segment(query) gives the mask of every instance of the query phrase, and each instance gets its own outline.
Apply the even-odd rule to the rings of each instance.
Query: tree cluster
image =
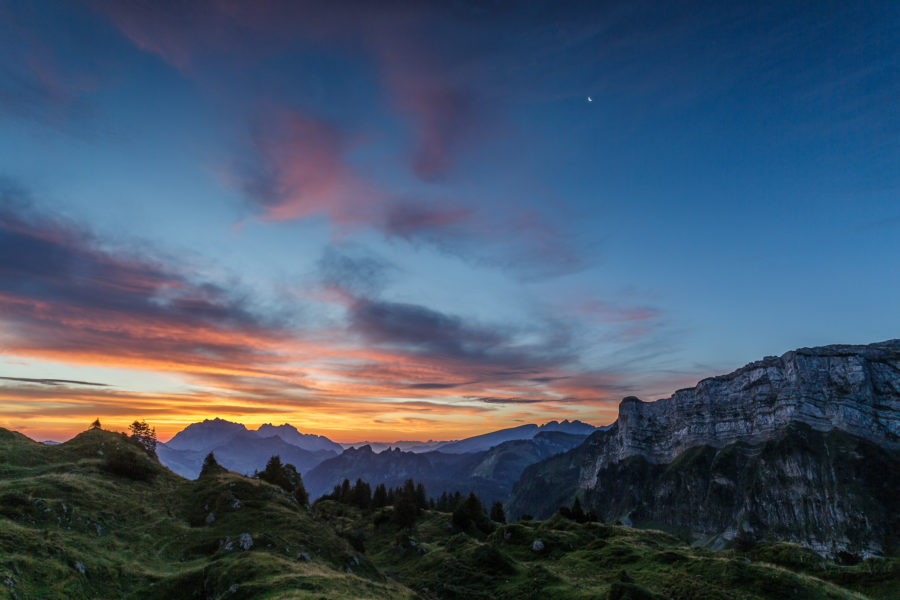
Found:
[[[358,478],[355,484],[351,484],[348,479],[344,479],[342,483],[335,486],[330,494],[326,494],[321,498],[335,501],[346,505],[355,506],[363,510],[383,508],[389,506],[395,506],[399,503],[407,503],[415,506],[417,510],[434,508],[434,503],[428,500],[426,489],[422,483],[417,484],[411,479],[406,480],[404,484],[395,488],[388,488],[383,484],[379,484],[372,490],[370,484]]]
[[[569,508],[564,506],[559,508],[559,514],[564,517],[576,521],[577,523],[596,522],[600,521],[600,520],[592,509],[585,513],[578,498],[575,499],[571,508]]]
[[[463,501],[465,498],[458,490],[454,493],[442,492],[441,496],[435,501],[435,509],[442,512],[453,512]]]
[[[376,525],[392,522],[402,528],[412,527],[422,510],[434,507],[434,500],[429,501],[425,487],[421,482],[417,484],[411,479],[407,479],[401,487],[388,487],[384,484],[378,484],[373,491],[369,483],[359,479],[352,485],[347,478],[342,483],[335,486],[332,492],[323,496],[319,500],[331,500],[363,510],[382,509],[390,506],[394,509],[389,513],[380,513],[375,517]]]
[[[494,524],[486,513],[480,500],[474,492],[471,492],[455,509],[452,514],[452,522],[455,527],[462,531],[468,531],[476,529],[484,533],[490,533],[494,528]]]
[[[438,499],[429,498],[423,484],[408,478],[402,486],[394,488],[379,483],[373,490],[370,484],[358,478],[354,484],[345,478],[342,483],[335,485],[331,493],[323,496],[319,500],[330,500],[364,510],[376,510],[375,521],[378,526],[391,522],[401,528],[411,528],[415,523],[422,510],[432,509],[453,514],[453,524],[462,531],[475,529],[485,532],[491,531],[494,527],[493,522],[505,523],[506,519],[502,504],[498,502],[494,502],[488,515],[481,501],[474,492],[465,497],[458,491],[453,493],[443,492]],[[387,507],[392,507],[392,511],[377,511]]]
[[[306,507],[309,503],[309,496],[303,484],[301,475],[292,464],[282,464],[280,457],[276,455],[271,457],[263,471],[256,472],[254,476],[262,480],[277,486],[289,493],[297,500],[300,505]],[[214,456],[210,455],[207,460],[215,461]]]
[[[135,420],[129,427],[130,434],[131,439],[138,443],[148,454],[155,456],[157,441],[155,427],[151,427],[146,421],[142,421]],[[95,423],[99,428],[99,419]]]

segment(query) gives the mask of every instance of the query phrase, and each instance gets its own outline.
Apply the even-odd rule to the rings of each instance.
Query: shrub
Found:
[[[152,463],[148,460],[146,456],[141,455],[122,447],[117,447],[108,452],[102,467],[108,472],[123,477],[137,481],[149,481],[153,479],[156,473]]]

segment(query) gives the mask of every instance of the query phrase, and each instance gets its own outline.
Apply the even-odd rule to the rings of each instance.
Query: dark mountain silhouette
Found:
[[[157,452],[161,463],[184,477],[195,478],[199,475],[203,460],[211,451],[222,466],[244,474],[250,474],[263,469],[271,456],[280,456],[283,463],[292,464],[302,473],[312,468],[324,460],[338,455],[342,450],[341,446],[322,436],[300,433],[293,426],[286,424],[280,426],[262,425],[258,431],[248,430],[244,425],[217,418],[190,425],[176,435],[167,443],[158,445]]]
[[[533,439],[507,441],[482,452],[460,453],[447,453],[440,451],[421,453],[406,452],[396,449],[375,453],[368,445],[358,449],[348,449],[340,456],[324,461],[303,476],[306,488],[314,498],[331,491],[333,487],[346,479],[354,481],[359,477],[374,485],[383,483],[390,487],[400,486],[407,478],[422,482],[433,497],[444,491],[467,493],[472,490],[482,498],[504,500],[524,468],[544,458],[563,452],[580,444],[586,437],[557,431],[539,432]]]
[[[276,435],[289,444],[312,452],[321,451],[328,451],[338,453],[343,452],[344,447],[324,436],[312,434],[305,434],[300,432],[292,425],[286,423],[278,426],[270,424],[263,424],[257,429],[257,433],[262,437],[270,437]]]
[[[594,432],[597,428],[581,421],[571,421],[565,420],[561,422],[552,421],[541,426],[530,424],[500,430],[472,437],[438,446],[435,450],[447,453],[454,453],[477,452],[487,450],[499,444],[514,440],[528,440],[545,431],[554,431],[571,434],[586,436]]]

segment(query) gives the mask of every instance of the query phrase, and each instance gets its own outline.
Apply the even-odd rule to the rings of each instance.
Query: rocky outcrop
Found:
[[[889,522],[897,526],[900,479],[884,472],[900,465],[900,339],[865,346],[841,345],[799,350],[755,362],[727,375],[707,379],[666,399],[648,403],[629,396],[620,403],[618,422],[608,429],[594,433],[581,447],[527,468],[507,505],[511,513],[544,516],[577,495],[607,518],[670,528],[717,545],[738,535],[794,540],[822,552],[879,553],[898,542],[890,533]]]

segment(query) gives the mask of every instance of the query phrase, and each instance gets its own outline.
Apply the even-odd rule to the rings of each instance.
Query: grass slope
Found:
[[[470,599],[589,599],[754,600],[790,598],[803,599],[895,599],[900,597],[900,562],[895,559],[873,559],[852,567],[834,565],[801,546],[787,544],[761,545],[744,552],[714,552],[684,545],[679,539],[664,532],[593,523],[578,524],[557,514],[545,521],[523,521],[497,526],[489,535],[476,531],[459,532],[453,528],[451,514],[425,510],[411,533],[386,523],[391,508],[370,515],[332,501],[320,501],[314,507],[315,518],[329,523],[354,541],[385,574],[411,587],[425,598]],[[386,524],[374,526],[376,520]]]
[[[411,591],[385,579],[371,563],[324,523],[314,521],[292,498],[271,485],[225,471],[193,481],[184,480],[148,458],[141,449],[119,434],[92,429],[59,446],[40,445],[17,433],[0,429],[0,584],[0,593],[13,598],[144,598],[413,598]],[[138,481],[108,473],[103,466],[112,454],[126,455],[148,464],[150,481]]]

